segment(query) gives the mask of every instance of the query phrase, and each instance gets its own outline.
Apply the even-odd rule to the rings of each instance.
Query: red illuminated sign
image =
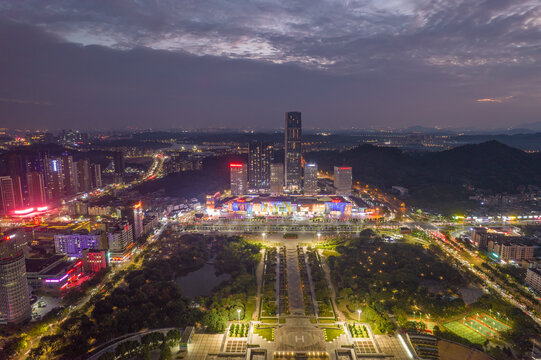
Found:
[[[340,167],[340,170],[351,170],[351,167]]]
[[[230,163],[230,165],[228,166],[233,167],[243,167],[243,164],[235,163]]]

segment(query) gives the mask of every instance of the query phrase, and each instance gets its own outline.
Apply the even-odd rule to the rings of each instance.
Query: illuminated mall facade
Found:
[[[207,196],[206,210],[209,216],[219,216],[236,215],[250,217],[277,217],[294,216],[317,217],[334,217],[361,218],[373,215],[375,211],[369,207],[362,199],[342,196],[260,196],[249,196],[221,197],[217,194],[213,196]]]

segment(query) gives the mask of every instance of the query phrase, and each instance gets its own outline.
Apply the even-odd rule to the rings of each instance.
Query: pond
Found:
[[[190,298],[194,298],[200,296],[212,295],[212,289],[221,283],[229,279],[231,275],[225,274],[216,275],[214,265],[206,263],[202,268],[180,277],[175,280],[181,290],[181,294]]]

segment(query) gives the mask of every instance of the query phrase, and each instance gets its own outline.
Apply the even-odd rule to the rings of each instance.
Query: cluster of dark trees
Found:
[[[353,179],[388,189],[395,184],[409,188],[409,204],[429,208],[441,208],[452,212],[455,208],[472,207],[474,203],[467,201],[470,187],[496,192],[517,193],[521,185],[541,185],[541,155],[528,153],[494,141],[489,141],[481,144],[465,145],[446,151],[415,154],[405,153],[396,148],[388,148],[363,145],[347,151],[324,151],[305,154],[307,161],[316,161],[320,169],[332,172],[335,165],[346,164],[353,167]]]
[[[464,280],[458,271],[446,263],[439,260],[435,253],[418,245],[384,243],[369,230],[364,230],[358,238],[351,239],[336,247],[339,256],[329,256],[328,261],[333,279],[341,298],[356,306],[365,306],[365,316],[370,315],[380,331],[384,332],[393,330],[393,326],[389,324],[386,313],[394,313],[399,321],[406,321],[406,315],[416,309],[435,317],[446,317],[458,314],[465,310],[464,302],[456,293],[456,287],[464,284]],[[426,284],[430,282],[437,283],[442,290],[437,293],[427,291]]]
[[[160,360],[167,360],[172,359],[171,347],[177,345],[181,338],[181,332],[177,329],[173,329],[168,331],[165,335],[160,332],[154,332],[143,335],[140,340],[131,340],[122,342],[116,347],[114,351],[106,352],[99,357],[98,360],[117,360],[126,359],[151,360],[151,351],[160,348]]]
[[[224,331],[227,321],[237,320],[240,316],[241,321],[255,309],[249,307],[250,301],[256,295],[257,289],[257,284],[255,273],[257,265],[260,260],[260,246],[249,242],[240,237],[236,236],[230,237],[220,236],[215,238],[213,245],[213,252],[216,252],[215,265],[217,273],[227,273],[231,275],[230,279],[219,285],[214,291],[212,296],[201,298],[199,300],[207,310],[203,315],[202,324],[206,326],[209,331]],[[236,310],[241,310],[240,315]]]

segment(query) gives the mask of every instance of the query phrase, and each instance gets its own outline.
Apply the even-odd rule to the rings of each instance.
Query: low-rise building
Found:
[[[102,246],[102,239],[105,235],[100,231],[89,233],[84,230],[82,231],[74,232],[66,234],[58,234],[54,236],[55,248],[55,252],[58,254],[64,254],[73,257],[82,257],[82,250],[87,249],[100,249]]]
[[[487,249],[490,255],[499,260],[510,261],[510,260],[517,261],[521,261],[524,259],[534,259],[534,246],[520,243],[514,243],[509,241],[493,240],[489,240],[488,244]]]
[[[96,273],[107,267],[108,263],[108,258],[106,250],[98,250],[86,249],[81,253],[83,254],[82,259],[83,265],[83,269],[85,273]]]
[[[74,261],[69,261],[65,255],[58,254],[47,258],[34,258],[26,259],[26,263],[28,284],[35,290],[40,290],[52,293],[57,294],[66,289],[72,283],[76,282],[82,274],[82,261],[78,260]]]

